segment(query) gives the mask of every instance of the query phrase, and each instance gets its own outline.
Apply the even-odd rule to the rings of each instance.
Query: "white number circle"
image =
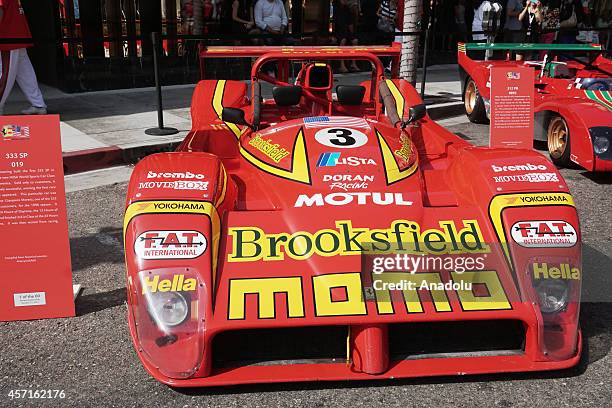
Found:
[[[339,127],[331,127],[322,129],[316,132],[315,138],[320,144],[335,148],[353,148],[362,146],[366,144],[368,140],[367,135],[357,130]]]

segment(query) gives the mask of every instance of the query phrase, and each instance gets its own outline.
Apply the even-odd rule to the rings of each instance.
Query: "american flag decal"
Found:
[[[318,128],[334,126],[345,127],[370,128],[366,120],[362,118],[343,116],[332,117],[324,116],[319,116],[317,117],[307,117],[302,119],[306,128]]]
[[[20,139],[27,139],[30,137],[29,128],[28,126],[10,125],[4,125],[0,131],[3,140]]]

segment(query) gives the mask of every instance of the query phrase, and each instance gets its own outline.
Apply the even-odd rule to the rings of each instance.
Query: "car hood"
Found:
[[[298,119],[276,124],[262,130],[243,135],[240,142],[242,159],[250,163],[256,170],[246,175],[245,185],[251,185],[258,180],[260,188],[245,190],[243,206],[248,209],[267,209],[347,206],[408,206],[419,199],[421,186],[417,170],[418,165],[416,150],[406,133],[382,123],[361,118],[340,116],[332,117],[323,116]],[[270,206],[264,205],[261,197],[268,197]]]

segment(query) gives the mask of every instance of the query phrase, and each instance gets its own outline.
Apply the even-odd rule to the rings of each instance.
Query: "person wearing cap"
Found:
[[[34,44],[28,43],[10,44],[0,43],[0,116],[4,113],[4,105],[16,81],[30,103],[30,107],[22,111],[22,114],[47,114],[47,108],[40,90],[33,67],[27,53],[27,48]],[[0,39],[32,39],[31,34],[20,0],[0,0]]]

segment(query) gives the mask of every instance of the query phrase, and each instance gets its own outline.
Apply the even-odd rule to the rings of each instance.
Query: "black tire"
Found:
[[[467,117],[473,123],[486,124],[490,123],[486,114],[486,110],[484,101],[478,90],[478,88],[474,80],[469,76],[464,87],[463,98],[464,106]]]
[[[553,163],[558,166],[565,167],[571,167],[571,162],[570,158],[571,154],[571,148],[569,128],[564,118],[559,115],[553,115],[548,122],[547,127],[547,144],[550,157]]]

